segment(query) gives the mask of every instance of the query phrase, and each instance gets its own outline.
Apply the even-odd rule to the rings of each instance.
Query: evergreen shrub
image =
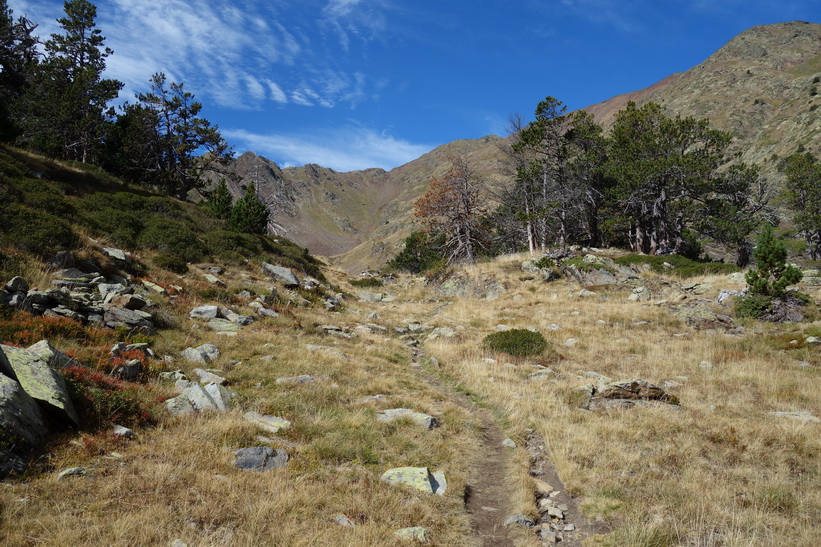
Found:
[[[550,344],[540,333],[524,329],[512,329],[505,331],[495,332],[485,337],[483,341],[483,346],[488,349],[495,351],[506,353],[513,356],[522,357],[536,355],[540,354],[548,348]]]

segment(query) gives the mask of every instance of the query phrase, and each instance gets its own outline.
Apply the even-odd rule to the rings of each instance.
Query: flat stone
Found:
[[[806,422],[816,423],[821,422],[821,420],[808,411],[785,411],[783,412],[769,412],[768,414],[779,417],[783,417],[801,421]]]
[[[218,317],[219,313],[219,307],[215,305],[204,305],[192,309],[189,313],[189,317],[193,319],[213,319]]]
[[[517,526],[527,528],[531,528],[535,526],[535,521],[529,517],[523,514],[519,513],[520,514],[515,514],[509,517],[504,521],[503,526],[508,527],[513,526]]]
[[[422,492],[429,493],[435,493],[439,495],[444,495],[447,488],[447,484],[443,473],[439,472],[431,473],[427,467],[402,467],[388,470],[381,477],[382,480],[395,485],[408,485]]]
[[[249,447],[240,449],[236,453],[235,465],[240,469],[252,471],[262,472],[284,467],[286,466],[289,459],[287,452],[281,449],[277,450],[270,447]]]
[[[398,530],[394,532],[394,535],[403,540],[410,541],[414,541],[422,543],[429,543],[431,536],[429,529],[422,527],[416,526],[414,527],[409,527]]]
[[[67,477],[73,477],[86,475],[88,471],[85,467],[73,467],[65,469],[58,474],[57,478],[60,479]]]
[[[355,527],[355,525],[346,515],[342,514],[338,514],[333,519],[336,524],[340,526],[347,527]]]
[[[210,273],[204,273],[203,276],[207,282],[218,286],[225,287],[225,283],[214,275]]]
[[[298,375],[300,376],[286,377],[280,377],[275,380],[276,384],[285,385],[296,385],[314,382],[314,377],[310,375]]]
[[[257,412],[252,411],[244,413],[244,419],[273,434],[277,434],[279,430],[290,428],[292,424],[289,420],[271,415],[263,415]]]
[[[518,447],[517,443],[511,439],[507,438],[503,440],[502,444],[504,447],[514,449]]]
[[[124,426],[118,425],[115,424],[112,429],[112,433],[116,436],[128,439],[132,439],[136,436],[135,432],[131,429]]]
[[[50,367],[58,369],[67,366],[75,366],[80,363],[72,359],[65,354],[53,347],[48,340],[42,340],[26,348],[29,352],[33,353],[48,364]]]
[[[439,421],[434,417],[427,414],[404,408],[398,408],[394,409],[389,409],[377,414],[377,420],[384,422],[388,422],[404,418],[410,419],[429,430],[439,427]]]

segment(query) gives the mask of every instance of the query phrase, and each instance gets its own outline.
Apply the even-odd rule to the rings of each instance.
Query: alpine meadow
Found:
[[[821,118],[821,24],[797,21],[757,25],[741,32],[701,63],[647,87],[582,108],[544,88],[527,113],[509,115],[505,133],[423,148],[384,131],[376,137],[362,118],[419,89],[415,70],[429,51],[445,52],[486,76],[488,102],[501,82],[514,93],[530,83],[502,76],[510,29],[500,20],[479,55],[473,40],[485,40],[481,6],[459,21],[399,3],[329,0],[316,10],[315,35],[290,3],[112,3],[66,0],[56,19],[33,20],[55,2],[0,0],[0,541],[3,545],[328,546],[805,546],[821,545]],[[560,45],[561,17],[574,17],[598,33],[611,23],[626,39],[604,62],[650,31],[611,1],[565,1],[553,6],[553,27],[521,28]],[[360,146],[368,156],[417,154],[400,165],[341,171],[309,162],[273,161],[251,150],[250,141],[294,156],[341,157]],[[342,62],[360,54],[374,72],[386,64],[376,51],[416,49],[403,80],[346,70]],[[443,96],[398,102],[418,118],[445,105],[449,77],[431,58],[426,86]],[[305,122],[287,137],[238,125],[268,115],[264,101],[284,120],[298,107]],[[341,111],[358,132],[329,147],[318,143],[329,134],[310,124]],[[463,105],[443,108],[476,121],[465,76]],[[722,18],[736,7],[688,6]],[[505,15],[526,15],[537,6],[503,6]],[[604,78],[591,65],[588,86]],[[428,39],[422,28],[447,31]]]

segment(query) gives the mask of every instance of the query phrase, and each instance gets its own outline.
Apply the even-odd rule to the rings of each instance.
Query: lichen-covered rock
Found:
[[[194,308],[189,312],[189,317],[193,319],[213,319],[219,317],[219,307],[215,305],[205,305]]]
[[[25,293],[29,291],[29,286],[27,282],[22,278],[18,276],[15,276],[6,283],[4,288],[8,291],[12,293],[18,293],[20,292]]]
[[[68,420],[75,425],[79,425],[79,418],[67,390],[63,377],[37,355],[24,349],[0,345],[0,354],[5,354],[5,359],[13,372],[13,377],[27,393],[31,397],[59,416]],[[7,368],[4,364],[1,368]]]
[[[28,347],[28,351],[35,354],[52,367],[58,369],[67,366],[79,365],[77,362],[52,346],[48,340],[42,340]]]
[[[415,541],[421,543],[428,543],[431,537],[430,530],[426,528],[418,526],[413,527],[409,527],[398,530],[394,532],[395,536],[403,540],[410,541]]]
[[[48,432],[47,426],[43,415],[38,405],[25,391],[19,383],[4,374],[0,374],[0,438],[4,439],[13,443],[19,440],[30,446],[36,446],[44,440]]]
[[[290,428],[292,424],[289,420],[274,416],[261,414],[257,412],[252,411],[244,413],[244,418],[253,424],[273,434],[277,434],[279,430]]]
[[[447,483],[442,472],[431,473],[427,467],[402,467],[388,470],[381,476],[381,480],[396,485],[408,485],[415,489],[425,493],[434,493],[440,495],[444,495],[447,488]]]
[[[663,389],[642,379],[631,380],[615,382],[608,384],[600,389],[596,394],[597,397],[608,399],[649,400],[667,401],[671,398]]]

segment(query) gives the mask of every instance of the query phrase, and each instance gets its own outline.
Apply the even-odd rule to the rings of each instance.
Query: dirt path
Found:
[[[419,371],[430,384],[459,406],[468,410],[479,419],[481,428],[480,443],[471,467],[464,495],[465,509],[470,516],[473,529],[482,546],[512,547],[514,544],[507,534],[507,529],[503,524],[508,516],[509,508],[507,477],[508,456],[503,445],[504,435],[488,411],[471,402],[463,395],[450,388],[438,377],[425,371],[420,366]],[[424,352],[417,348],[411,348],[412,356],[415,362],[424,356]]]

